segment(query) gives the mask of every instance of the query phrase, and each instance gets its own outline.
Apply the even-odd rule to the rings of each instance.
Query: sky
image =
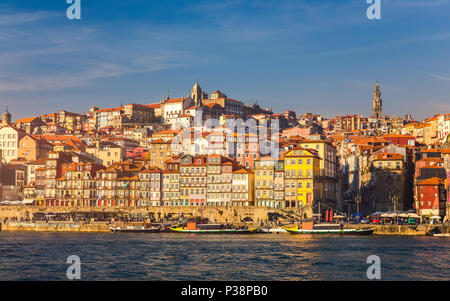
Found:
[[[227,0],[216,1],[194,0],[126,0],[81,0],[81,20],[69,20],[66,16],[67,0],[2,0],[0,4],[0,103],[2,112],[6,103],[14,120],[58,111],[87,112],[91,106],[113,107],[128,103],[155,103],[168,93],[173,98],[185,96],[196,80],[208,94],[218,89],[229,97],[250,104],[256,102],[279,113],[289,108],[299,114],[310,112],[330,117],[346,114],[371,114],[374,83],[379,80],[383,101],[383,113],[398,116],[408,113],[419,120],[441,113],[450,112],[450,0],[381,0],[381,20],[369,20],[365,13],[370,4],[363,0]]]

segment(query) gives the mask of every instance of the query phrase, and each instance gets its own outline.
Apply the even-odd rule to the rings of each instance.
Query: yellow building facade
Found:
[[[304,148],[299,146],[287,152],[284,157],[285,179],[285,194],[286,204],[289,207],[300,207],[308,205],[312,206],[315,201],[320,199],[321,193],[317,178],[320,176],[320,158],[317,150]]]

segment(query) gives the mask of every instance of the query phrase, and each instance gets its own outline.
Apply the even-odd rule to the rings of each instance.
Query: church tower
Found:
[[[6,126],[11,124],[11,115],[8,111],[8,109],[6,105],[6,110],[2,115],[2,126]]]
[[[373,96],[373,115],[371,116],[378,118],[382,118],[382,103],[380,87],[378,80],[375,85],[375,88]]]
[[[198,80],[193,87],[191,93],[191,97],[194,101],[197,106],[201,106],[204,99],[208,99],[208,96],[203,90],[198,83]]]

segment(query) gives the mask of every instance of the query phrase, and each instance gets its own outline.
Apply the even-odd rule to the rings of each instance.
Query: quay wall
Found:
[[[91,232],[108,232],[110,231],[106,222],[95,221],[87,222],[62,221],[36,222],[20,222],[16,220],[31,220],[33,213],[39,212],[46,213],[91,212],[142,214],[153,213],[155,218],[162,218],[169,215],[178,216],[180,212],[187,216],[200,216],[205,218],[209,218],[211,222],[226,223],[236,223],[240,222],[245,218],[251,218],[254,223],[266,222],[269,218],[269,214],[276,214],[280,217],[279,221],[283,222],[287,221],[286,217],[295,218],[299,218],[300,214],[279,209],[272,209],[260,207],[170,207],[163,206],[159,207],[53,207],[31,206],[0,206],[0,219],[2,231],[36,231]],[[415,226],[401,225],[359,225],[347,224],[345,228],[365,228],[369,227],[374,228],[374,234],[385,235],[424,235],[429,234],[432,229],[438,227],[441,233],[450,233],[450,225],[429,225],[423,224]],[[6,217],[8,219],[8,223],[3,223]]]
[[[374,234],[385,235],[426,235],[431,233],[429,232],[437,226],[441,231],[441,233],[450,233],[450,226],[446,225],[435,225],[421,224],[416,226],[402,225],[362,225],[358,224],[356,225],[350,224],[345,226],[345,228],[355,228],[359,229],[366,228],[374,228]]]
[[[152,214],[157,219],[171,216],[177,216],[181,213],[185,216],[199,216],[205,218],[209,218],[210,222],[227,223],[235,223],[240,222],[244,219],[249,218],[256,223],[265,222],[269,217],[269,213],[277,214],[281,217],[286,216],[297,217],[294,213],[289,214],[282,210],[278,209],[273,209],[261,207],[181,207],[159,206],[137,207],[54,207],[32,206],[0,206],[0,222],[7,218],[8,220],[17,219],[27,219],[31,220],[33,214],[38,212],[45,213],[66,213],[70,212],[115,213],[141,214],[143,215]]]
[[[24,231],[47,232],[111,232],[106,222],[79,223],[75,222],[60,222],[62,221],[54,222],[22,222],[10,221],[2,224],[2,231]]]

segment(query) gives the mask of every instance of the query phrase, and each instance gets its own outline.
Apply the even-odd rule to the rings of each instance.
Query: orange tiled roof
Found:
[[[403,160],[403,155],[397,153],[393,153],[384,152],[376,154],[374,160]]]
[[[427,179],[420,182],[416,185],[437,185],[444,184],[443,180],[439,178],[435,177],[433,177],[428,179]]]
[[[417,161],[418,162],[422,161],[426,161],[437,162],[441,163],[444,161],[440,158],[433,157],[429,157],[427,158],[423,158]]]
[[[33,121],[39,117],[29,117],[27,118],[23,118],[16,121],[15,123],[28,123]]]

